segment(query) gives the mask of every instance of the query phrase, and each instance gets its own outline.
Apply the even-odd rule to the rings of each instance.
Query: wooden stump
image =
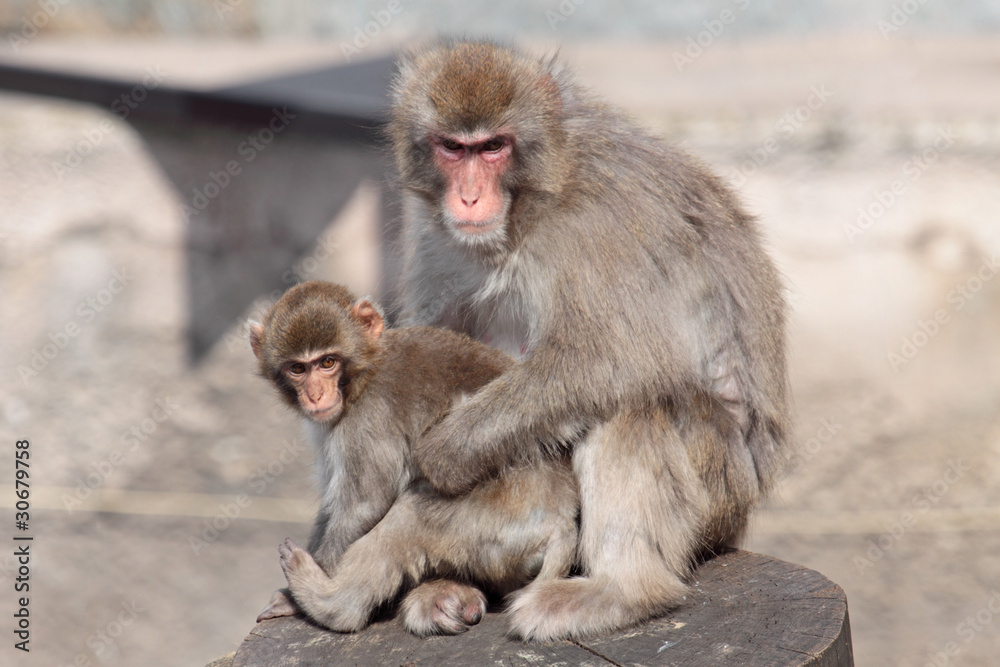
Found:
[[[374,624],[361,633],[345,635],[324,630],[299,617],[274,619],[256,625],[232,660],[232,667],[371,665],[447,667],[497,665],[701,665],[775,666],[780,665],[852,666],[853,658],[846,597],[842,589],[815,571],[758,554],[736,550],[705,563],[696,571],[686,603],[663,617],[624,632],[585,641],[563,641],[550,644],[529,644],[505,638],[507,624],[502,614],[488,613],[482,622],[463,635],[420,639],[405,632],[398,619]]]

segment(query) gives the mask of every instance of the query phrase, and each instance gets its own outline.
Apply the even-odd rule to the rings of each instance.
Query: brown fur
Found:
[[[750,511],[770,490],[787,454],[787,388],[784,346],[784,304],[779,277],[761,246],[757,227],[724,184],[694,159],[656,139],[578,87],[559,64],[489,43],[447,43],[409,55],[401,62],[388,134],[394,147],[406,217],[403,323],[445,325],[524,357],[447,416],[413,446],[427,480],[444,493],[460,493],[514,461],[542,460],[542,453],[570,446],[581,497],[581,579],[538,582],[525,589],[512,606],[513,631],[524,638],[549,639],[598,633],[636,623],[679,603],[693,563],[740,540]],[[507,201],[506,218],[492,221],[489,234],[465,234],[441,201],[447,183],[433,162],[433,141],[464,133],[513,141],[512,158],[500,177]]]
[[[343,373],[335,380],[344,397],[342,412],[328,422],[306,421],[317,449],[322,499],[307,553],[289,540],[279,548],[289,590],[278,592],[258,620],[295,613],[297,606],[317,622],[336,631],[353,631],[365,626],[374,610],[394,598],[400,591],[433,577],[448,577],[457,581],[430,581],[414,589],[403,602],[404,623],[416,634],[463,632],[485,612],[485,598],[470,582],[505,594],[533,579],[566,576],[576,556],[576,485],[566,458],[547,460],[538,466],[508,469],[459,498],[445,498],[417,478],[408,445],[456,402],[498,376],[513,363],[505,354],[451,331],[429,328],[406,328],[382,332],[380,318],[365,300],[357,301],[343,287],[314,281],[292,288],[274,305],[262,324],[251,324],[251,341],[263,375],[274,383],[294,408],[296,392],[284,374],[288,361],[334,353],[343,363]]]

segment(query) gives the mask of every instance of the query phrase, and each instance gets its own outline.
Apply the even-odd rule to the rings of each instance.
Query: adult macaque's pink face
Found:
[[[510,200],[502,187],[502,176],[509,167],[513,148],[511,139],[503,135],[483,136],[439,136],[431,139],[436,165],[444,175],[447,183],[443,204],[446,216],[457,231],[469,235],[483,235],[502,227]]]

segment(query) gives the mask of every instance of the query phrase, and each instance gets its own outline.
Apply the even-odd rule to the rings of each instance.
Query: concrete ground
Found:
[[[847,590],[858,665],[989,665],[1000,650],[1000,316],[1000,47],[996,39],[873,39],[842,36],[716,44],[688,63],[676,64],[684,45],[590,44],[562,49],[584,81],[701,157],[731,181],[756,214],[789,286],[790,353],[799,453],[779,495],[759,514],[747,547],[820,570]],[[104,109],[27,96],[0,93],[0,370],[0,442],[12,462],[17,438],[31,441],[31,653],[23,655],[10,646],[16,569],[11,546],[0,549],[2,664],[35,665],[201,665],[238,646],[270,593],[282,583],[275,546],[286,536],[305,540],[313,504],[311,453],[300,443],[294,422],[257,377],[238,322],[197,367],[186,363],[184,232],[178,197],[133,130]],[[191,81],[233,80],[264,66],[276,71],[335,59],[330,48],[214,44],[80,44],[39,41],[17,57],[125,73],[161,63]],[[332,277],[365,292],[374,289],[373,243],[375,196],[363,187],[329,231],[341,255],[301,270],[305,277]],[[112,127],[69,172],[55,168],[106,119]],[[6,473],[0,487],[0,519],[13,538],[13,474]],[[48,342],[59,350],[36,374],[20,372]]]

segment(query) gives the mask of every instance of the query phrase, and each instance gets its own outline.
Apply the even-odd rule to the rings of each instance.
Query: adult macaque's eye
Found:
[[[288,372],[293,375],[300,375],[304,374],[306,369],[304,364],[300,363],[292,363],[288,368]]]
[[[504,147],[504,143],[503,139],[498,138],[494,138],[485,142],[482,146],[482,150],[489,152],[495,152],[500,150]]]
[[[443,139],[441,142],[442,147],[450,151],[458,151],[463,148],[462,144],[456,141],[449,139]]]
[[[337,361],[335,356],[325,356],[321,361],[321,368],[328,370],[336,366]]]

